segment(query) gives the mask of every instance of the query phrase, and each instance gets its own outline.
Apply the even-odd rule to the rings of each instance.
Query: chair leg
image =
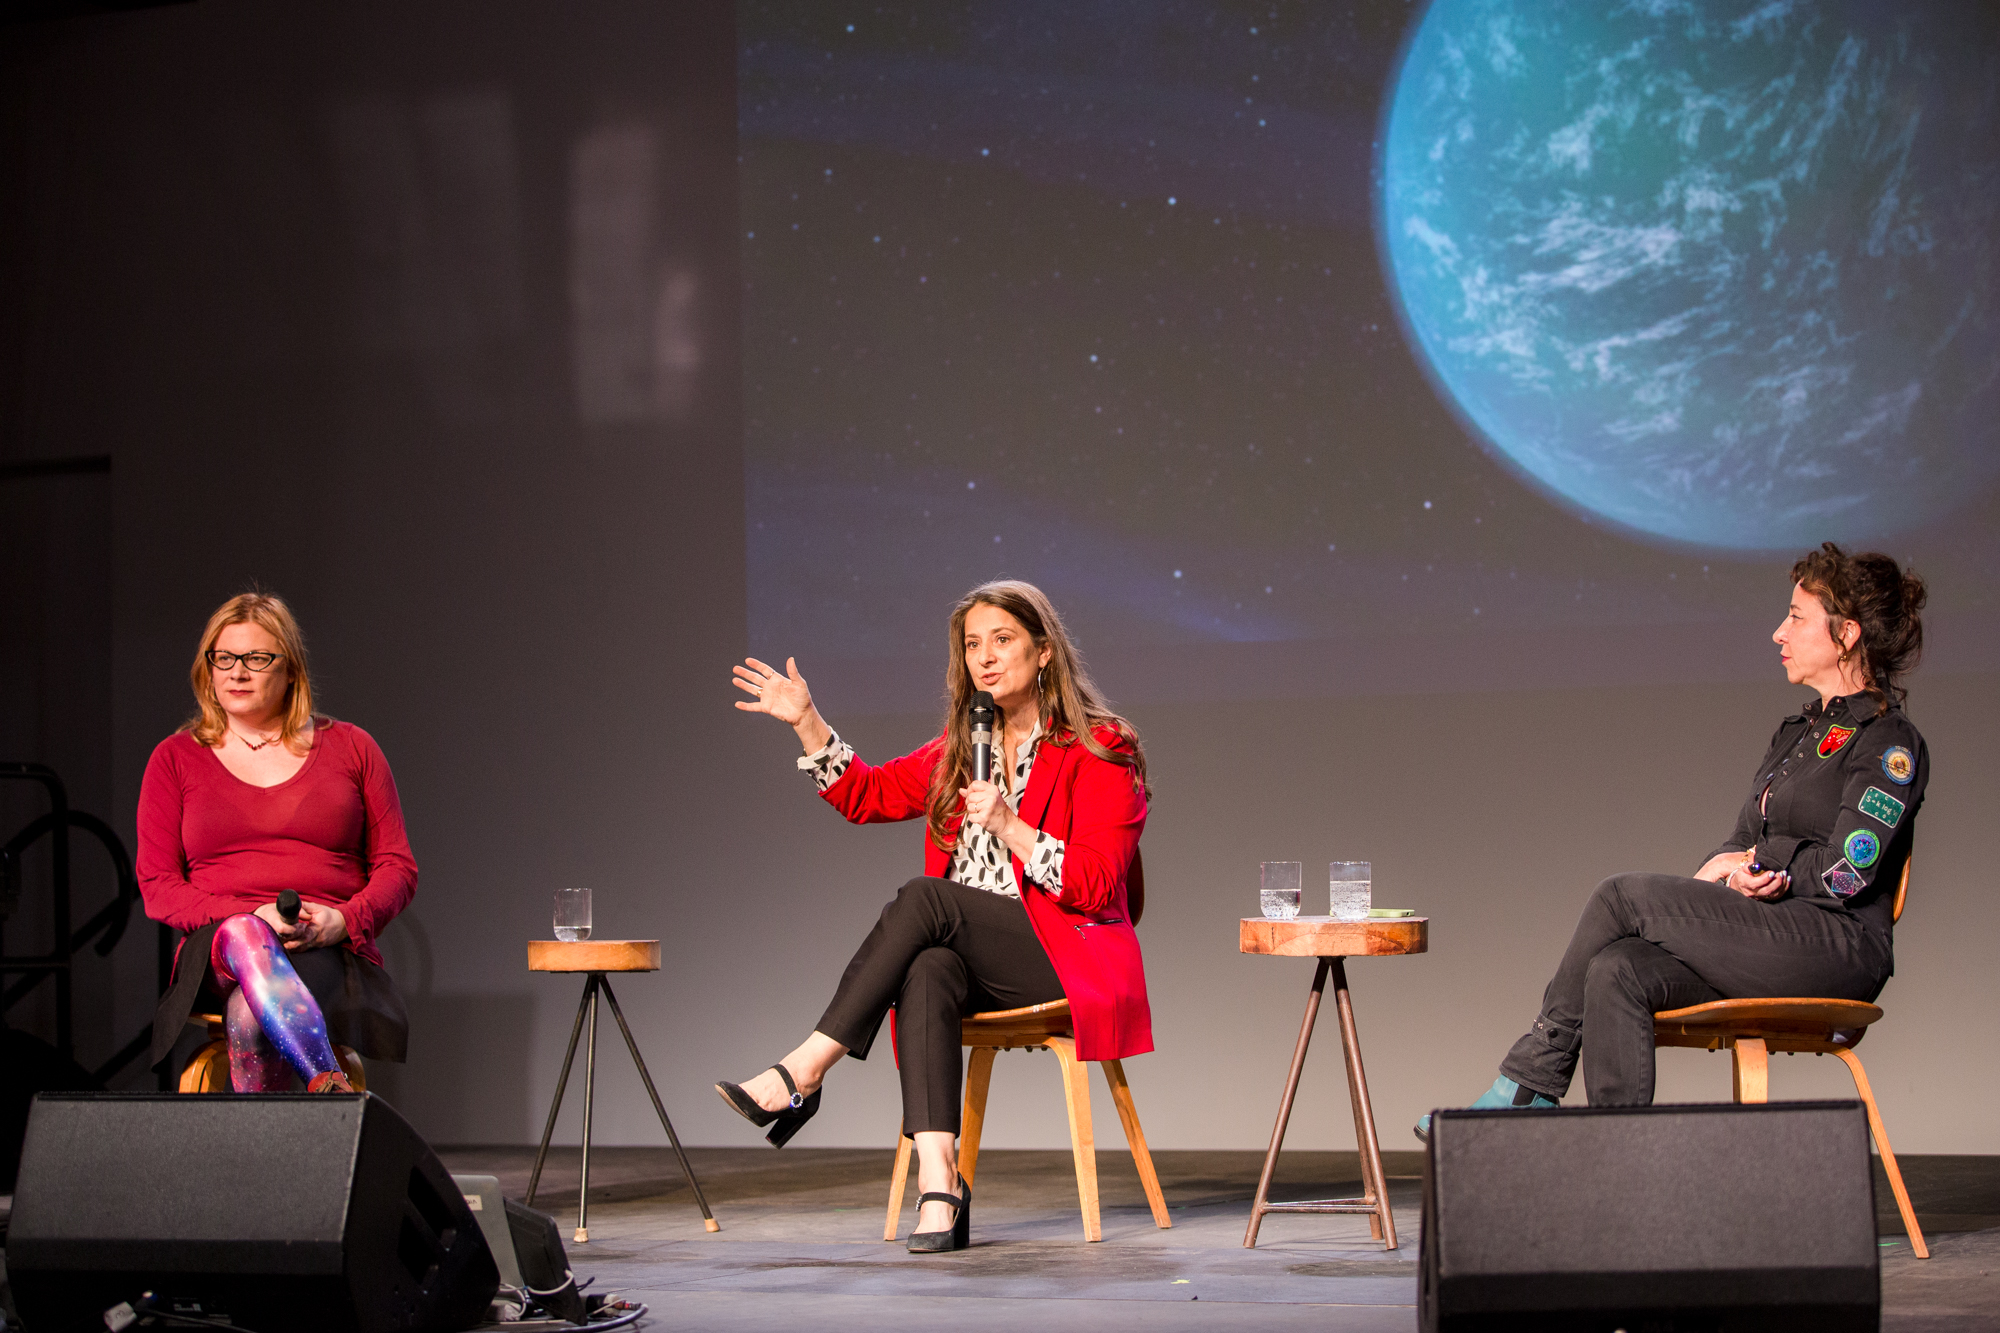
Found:
[[[1870,1085],[1858,1056],[1850,1049],[1840,1049],[1834,1053],[1847,1064],[1867,1114],[1871,1132],[1916,1257],[1929,1259],[1930,1253],[1921,1232],[1896,1159],[1892,1150]]]
[[[1737,1037],[1732,1044],[1732,1086],[1733,1101],[1740,1104],[1761,1104],[1768,1101],[1768,1047],[1762,1038]]]
[[[902,1135],[899,1128],[898,1143],[892,1178],[883,1240],[887,1242],[897,1241],[900,1219],[900,1213],[905,1195],[909,1168],[914,1146],[912,1138]]]
[[[968,1062],[959,1150],[958,1171],[968,1184],[974,1180],[993,1065],[997,1050],[991,1047],[974,1047]]]
[[[1080,1202],[1086,1242],[1101,1241],[1100,1209],[1089,1098],[1088,1069],[1075,1058],[1073,1038],[1049,1037],[1045,1044],[1057,1054],[1063,1076]]]
[[[1130,1149],[1156,1224],[1163,1229],[1171,1228],[1171,1221],[1137,1113],[1135,1104],[1120,1059],[1101,1062]]]
[[[229,1072],[227,1040],[213,1040],[197,1050],[187,1063],[179,1078],[178,1091],[184,1094],[230,1092],[232,1088]]]
[[[367,1092],[367,1083],[365,1069],[361,1058],[353,1048],[345,1046],[335,1046],[334,1051],[355,1092]]]

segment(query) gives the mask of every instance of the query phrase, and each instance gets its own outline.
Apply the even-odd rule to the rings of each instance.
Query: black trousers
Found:
[[[1026,1006],[1064,998],[1059,978],[1034,933],[1021,901],[938,878],[918,877],[903,885],[855,954],[816,1030],[844,1045],[856,1059],[865,1059],[885,1014],[893,1005],[897,1014],[895,1040],[902,1092],[904,1134],[960,1130],[962,1073],[961,1018],[971,1012]]]
[[[1499,1068],[1503,1074],[1525,1087],[1560,1100],[1581,1058],[1590,1105],[1650,1105],[1654,1091],[1653,1012],[1729,998],[1800,996],[1873,1001],[1893,969],[1890,938],[1848,915],[1790,897],[1772,903],[1749,899],[1717,883],[1670,875],[1622,874],[1601,882],[1587,904],[1533,1026],[1513,1047]]]

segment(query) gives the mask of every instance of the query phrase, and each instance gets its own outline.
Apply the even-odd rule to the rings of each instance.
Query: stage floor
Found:
[[[1256,1250],[1241,1245],[1262,1154],[1252,1152],[1155,1152],[1174,1226],[1164,1232],[1153,1224],[1128,1156],[1121,1150],[1099,1150],[1104,1240],[1083,1243],[1070,1157],[1063,1151],[982,1152],[975,1191],[972,1248],[954,1255],[914,1256],[881,1240],[891,1151],[757,1148],[689,1150],[722,1232],[708,1235],[666,1148],[594,1148],[590,1243],[570,1246],[572,1269],[596,1291],[621,1291],[652,1307],[651,1327],[723,1330],[1029,1329],[1050,1333],[1137,1329],[1309,1329],[1333,1333],[1413,1330],[1421,1155],[1385,1153],[1401,1248],[1388,1253],[1370,1239],[1365,1216],[1267,1216]],[[1898,1333],[2000,1333],[2000,1157],[1908,1157],[1901,1160],[1935,1257],[1926,1262],[1911,1255],[1885,1186],[1880,1186],[1885,1329]],[[1344,1196],[1360,1192],[1355,1153],[1287,1153],[1273,1193],[1279,1199]],[[451,1171],[498,1175],[508,1196],[521,1197],[533,1157],[532,1149],[463,1147],[440,1150]],[[553,1153],[537,1201],[570,1234],[576,1218],[577,1151]]]

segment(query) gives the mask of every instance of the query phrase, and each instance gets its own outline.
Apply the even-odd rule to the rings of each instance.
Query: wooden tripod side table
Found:
[[[707,1232],[720,1231],[687,1159],[608,980],[608,973],[658,971],[661,954],[659,941],[582,940],[576,941],[532,940],[528,944],[528,967],[532,971],[588,974],[524,1202],[532,1207],[578,1044],[587,1020],[588,1034],[585,1057],[581,1176],[574,1242],[588,1242],[587,1211],[599,994],[608,1002],[704,1220]]]
[[[1344,957],[1415,954],[1427,951],[1428,918],[1412,917],[1345,921],[1323,916],[1287,919],[1241,918],[1239,948],[1241,953],[1317,958],[1318,963],[1245,1235],[1244,1247],[1254,1247],[1263,1216],[1268,1213],[1368,1213],[1372,1236],[1391,1250],[1398,1247],[1344,965]],[[1365,1191],[1357,1198],[1271,1203],[1268,1194],[1329,973],[1334,979],[1335,999]]]

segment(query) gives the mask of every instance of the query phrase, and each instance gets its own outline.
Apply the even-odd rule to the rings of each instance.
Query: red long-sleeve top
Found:
[[[343,946],[379,966],[375,935],[413,899],[418,876],[390,767],[369,733],[349,723],[322,719],[305,763],[291,779],[265,789],[231,775],[214,752],[183,731],[158,744],[145,772],[138,807],[138,876],[149,917],[184,932],[274,902],[279,891],[290,887],[306,900],[339,908],[349,935]]]

